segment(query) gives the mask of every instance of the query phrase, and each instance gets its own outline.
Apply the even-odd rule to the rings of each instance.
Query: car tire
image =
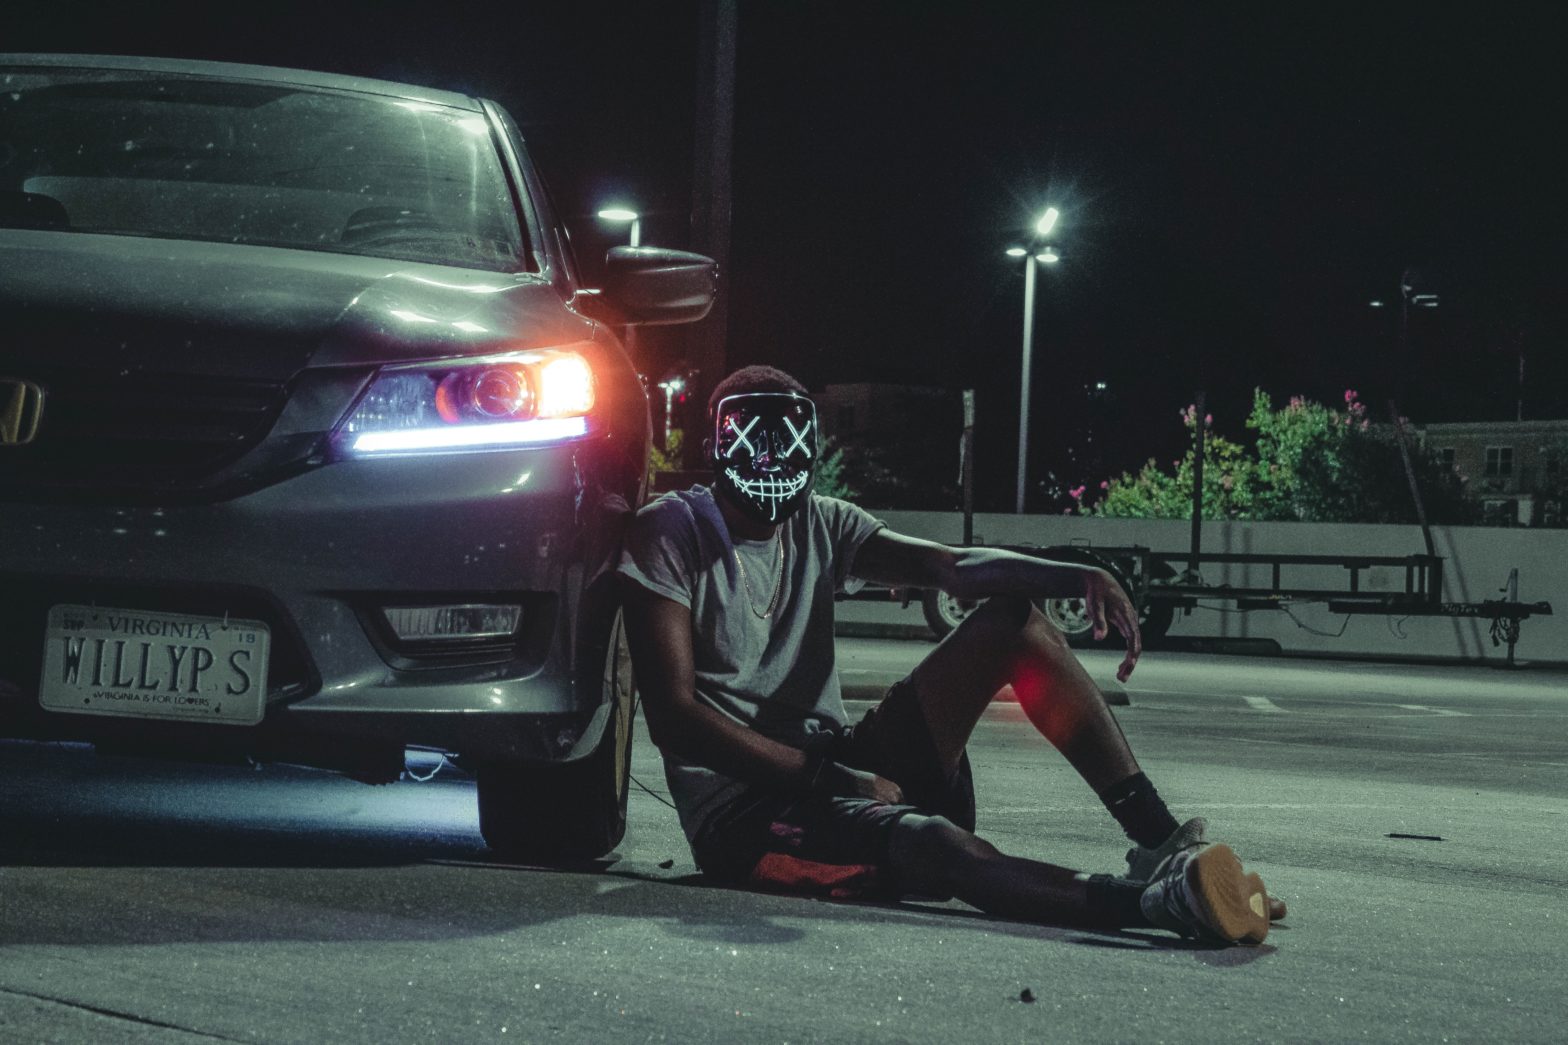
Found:
[[[603,692],[610,705],[610,716],[600,741],[586,757],[561,765],[495,764],[479,768],[477,786],[480,831],[491,850],[503,858],[537,864],[571,863],[598,858],[613,849],[623,838],[626,825],[633,715],[635,710],[630,658],[620,614],[615,615],[602,673]]]
[[[982,600],[961,599],[936,589],[927,589],[922,594],[922,610],[926,622],[938,639],[942,639],[978,608]]]

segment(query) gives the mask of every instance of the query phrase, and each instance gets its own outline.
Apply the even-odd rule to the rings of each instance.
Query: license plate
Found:
[[[40,705],[51,711],[241,725],[259,724],[264,714],[270,631],[263,622],[137,610],[62,604],[51,607],[48,617],[40,692]]]

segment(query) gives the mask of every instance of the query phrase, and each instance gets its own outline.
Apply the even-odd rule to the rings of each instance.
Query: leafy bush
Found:
[[[682,469],[682,453],[684,433],[681,429],[675,429],[670,434],[669,448],[665,449],[655,440],[652,445],[649,463],[649,472],[650,476],[656,473],[678,471]]]
[[[1408,523],[1417,519],[1394,426],[1372,424],[1355,390],[1346,390],[1344,409],[1331,409],[1296,396],[1278,410],[1267,394],[1257,389],[1246,427],[1257,433],[1253,450],[1206,432],[1204,464],[1204,518],[1341,522]],[[1088,508],[1079,487],[1080,512],[1108,516],[1152,518],[1190,518],[1194,449],[1166,473],[1151,460],[1136,476],[1128,474],[1100,484],[1105,496]],[[1411,441],[1408,450],[1430,522],[1443,524],[1475,522],[1480,517],[1475,503],[1466,497],[1460,479],[1434,455]],[[1198,422],[1194,407],[1181,411],[1184,425],[1193,430]]]
[[[815,476],[813,491],[819,495],[843,499],[853,499],[858,492],[847,480],[844,450],[834,439],[830,438],[824,441]]]
[[[1128,474],[1099,484],[1104,496],[1090,508],[1086,508],[1086,489],[1082,486],[1068,492],[1079,504],[1079,513],[1105,516],[1182,519],[1191,517],[1195,449],[1189,449],[1182,459],[1172,462],[1173,472],[1165,473],[1152,458],[1136,476]],[[1203,490],[1203,518],[1208,519],[1249,519],[1258,493],[1256,464],[1248,456],[1245,448],[1211,431],[1212,415],[1204,416],[1205,430]],[[1184,425],[1194,431],[1198,423],[1194,406],[1180,411]]]

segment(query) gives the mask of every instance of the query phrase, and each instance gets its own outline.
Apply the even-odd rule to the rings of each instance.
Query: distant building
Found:
[[[1482,504],[1488,524],[1564,526],[1562,503],[1539,497],[1545,487],[1562,483],[1556,470],[1565,467],[1560,454],[1547,454],[1547,449],[1568,440],[1568,420],[1544,420],[1540,421],[1431,423],[1418,428],[1423,445],[1437,454],[1465,480],[1469,494]]]
[[[933,418],[950,413],[958,394],[946,388],[880,383],[829,384],[815,396],[822,433],[842,443],[868,440],[908,438],[913,430],[924,430]]]
[[[822,433],[844,451],[843,476],[861,506],[872,508],[915,509],[951,509],[959,504],[959,448],[962,426],[961,394],[957,390],[911,385],[859,383],[827,385],[815,398]]]

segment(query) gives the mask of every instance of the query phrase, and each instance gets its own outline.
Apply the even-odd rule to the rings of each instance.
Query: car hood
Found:
[[[592,338],[593,324],[563,305],[558,290],[538,275],[507,274],[332,253],[256,246],[29,230],[0,230],[0,331],[0,365],[7,370],[67,366],[133,372],[194,374],[282,382],[308,367],[356,367],[409,360],[455,357],[513,348],[541,347]]]

